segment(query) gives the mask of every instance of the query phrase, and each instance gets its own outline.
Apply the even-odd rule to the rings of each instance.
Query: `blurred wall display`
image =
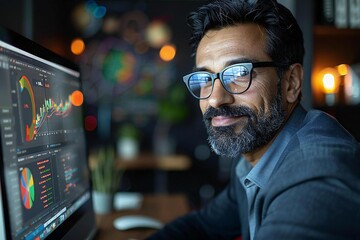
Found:
[[[146,10],[146,5],[132,6],[120,5],[99,6],[95,1],[89,1],[79,5],[74,9],[73,20],[87,41],[86,50],[79,60],[82,69],[87,102],[91,104],[97,104],[110,99],[113,103],[118,104],[125,108],[127,113],[145,112],[150,113],[156,110],[156,102],[151,101],[165,93],[176,78],[175,63],[163,61],[158,54],[160,47],[171,40],[171,32],[166,23],[159,20],[150,20],[144,11]],[[98,16],[99,10],[102,14]],[[142,102],[145,98],[146,103]],[[101,11],[97,8],[104,9]]]
[[[89,109],[88,113],[97,120],[97,127],[93,129],[102,139],[108,139],[118,132],[122,125],[130,122],[139,128],[151,126],[152,141],[167,143],[171,142],[168,137],[171,126],[185,119],[189,111],[189,107],[186,102],[187,94],[185,87],[182,83],[181,77],[184,72],[178,68],[185,68],[190,72],[192,64],[189,60],[191,52],[185,51],[186,59],[184,63],[178,56],[178,48],[184,50],[184,45],[188,47],[188,36],[182,32],[179,39],[173,36],[180,31],[176,25],[181,23],[182,30],[187,29],[186,22],[186,16],[190,10],[179,11],[183,5],[193,10],[196,4],[187,2],[171,3],[160,1],[84,1],[75,6],[71,14],[71,20],[76,30],[85,43],[85,51],[76,58],[82,71],[83,79],[84,96]],[[176,14],[181,14],[182,19],[176,18]],[[159,149],[158,145],[152,148]]]

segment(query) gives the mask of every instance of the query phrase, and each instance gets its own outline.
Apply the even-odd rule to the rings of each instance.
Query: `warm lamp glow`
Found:
[[[337,92],[339,87],[340,81],[340,77],[339,72],[334,68],[330,68],[330,67],[322,70],[319,74],[320,76],[321,86],[323,93],[328,94],[333,94]]]
[[[76,39],[74,39],[71,44],[71,52],[76,55],[79,55],[83,53],[85,49],[85,44],[83,40],[78,38]]]
[[[322,80],[323,84],[323,88],[325,93],[334,93],[336,88],[335,82],[335,78],[334,75],[330,73],[326,73],[326,75],[325,73]]]
[[[338,73],[342,76],[344,76],[348,74],[348,65],[344,64],[339,65],[337,67]]]
[[[166,61],[170,61],[173,60],[176,54],[176,50],[174,46],[172,45],[164,45],[161,49],[159,54],[162,60]]]

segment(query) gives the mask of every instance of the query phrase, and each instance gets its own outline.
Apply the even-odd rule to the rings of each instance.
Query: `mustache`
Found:
[[[224,107],[217,108],[209,107],[205,112],[203,115],[203,119],[205,120],[209,120],[211,118],[218,116],[225,116],[229,117],[234,116],[248,116],[252,118],[255,115],[251,109],[247,107],[243,106],[235,106],[237,107],[231,106],[233,107],[227,106],[222,106]]]

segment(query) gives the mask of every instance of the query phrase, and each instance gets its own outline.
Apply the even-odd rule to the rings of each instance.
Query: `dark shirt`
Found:
[[[298,106],[271,146],[253,169],[242,158],[234,170],[229,185],[203,209],[193,212],[175,220],[153,235],[149,239],[234,239],[241,235],[243,240],[255,239],[360,239],[360,145],[337,121],[325,113],[315,110],[307,112],[300,106]],[[250,225],[253,232],[250,239]],[[249,192],[248,186],[252,188]]]

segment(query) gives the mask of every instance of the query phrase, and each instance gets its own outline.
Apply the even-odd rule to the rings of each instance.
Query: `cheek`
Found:
[[[207,101],[205,100],[200,100],[199,103],[200,108],[203,114],[204,114],[205,110],[206,112],[207,106]]]
[[[266,83],[259,84],[258,91],[261,92],[261,98],[265,100],[263,101],[271,101],[272,98],[276,95],[277,91],[277,86],[275,82],[272,84],[264,84]]]
[[[252,91],[248,91],[249,95],[247,102],[252,105],[255,110],[256,108],[258,112],[263,111],[268,112],[270,107],[271,103],[276,96],[277,92],[277,89],[276,82],[272,82],[270,83],[268,79],[268,82],[264,81],[260,81],[255,84],[251,90]]]

